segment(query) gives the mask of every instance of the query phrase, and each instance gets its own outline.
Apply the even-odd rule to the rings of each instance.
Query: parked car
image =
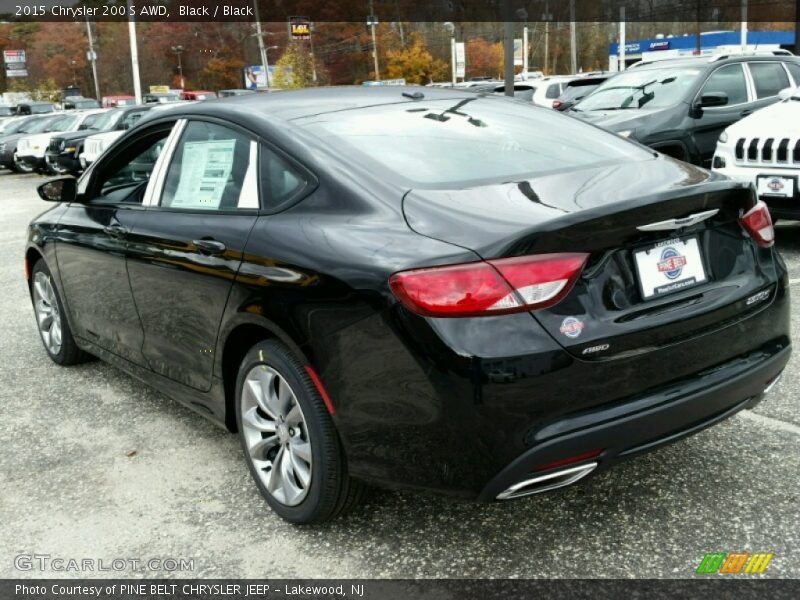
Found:
[[[741,55],[667,59],[638,66],[607,81],[590,95],[570,109],[571,114],[646,145],[670,156],[698,165],[710,167],[718,138],[724,129],[753,112],[778,101],[778,94],[783,89],[800,84],[800,58],[786,55]]]
[[[133,106],[108,110],[99,117],[91,120],[87,119],[88,124],[77,131],[55,135],[51,139],[45,154],[46,165],[50,171],[61,174],[70,173],[76,174],[85,168],[91,161],[87,161],[83,158],[83,154],[86,142],[90,137],[103,133],[110,134],[114,140],[136,122],[147,111],[149,106]]]
[[[66,98],[65,98],[62,104],[64,110],[79,110],[100,108],[100,104],[96,99],[77,96],[71,96]]]
[[[138,123],[93,164],[80,179],[60,178],[38,187],[41,198],[57,203],[30,223],[24,267],[44,351],[59,365],[74,364],[92,355],[118,366],[228,429],[237,432],[253,479],[268,504],[282,517],[296,523],[322,522],[357,505],[366,484],[423,489],[486,501],[512,499],[565,486],[647,451],[701,430],[759,402],[779,378],[791,354],[788,273],[775,251],[769,212],[746,185],[669,158],[561,113],[489,95],[432,88],[321,88],[177,106]]]
[[[603,74],[583,77],[570,81],[564,87],[562,93],[552,104],[552,108],[562,112],[567,110],[594,91],[609,78],[610,74]]]
[[[252,94],[257,93],[253,90],[247,89],[228,89],[224,90],[219,90],[219,98],[231,97]]]
[[[713,170],[740,181],[753,185],[758,195],[768,206],[773,218],[800,219],[800,139],[800,87],[782,92],[784,100],[760,110],[730,126],[720,135],[713,161]]]
[[[217,98],[217,94],[212,91],[183,91],[180,95],[180,99],[189,101],[193,100],[195,101],[199,101]]]
[[[44,114],[55,112],[55,105],[50,102],[20,102],[16,108],[16,114],[21,115]]]
[[[180,96],[177,93],[169,92],[163,93],[148,93],[143,95],[143,103],[148,104],[156,104],[177,102],[181,100]]]
[[[12,117],[16,115],[15,107],[6,105],[0,105],[0,121],[3,121],[10,117]]]
[[[140,106],[135,105],[120,109],[120,113],[114,126],[109,130],[99,133],[93,134],[86,138],[83,144],[83,150],[77,155],[81,170],[85,169],[97,159],[105,150],[109,146],[127,130],[135,126],[153,106],[147,105]]]
[[[61,114],[50,122],[41,132],[21,138],[17,141],[16,164],[17,170],[23,172],[43,172],[48,170],[45,154],[53,137],[57,134],[67,133],[90,129],[96,121],[100,120],[108,109],[94,109],[96,110],[77,111]]]
[[[553,108],[553,101],[559,98],[568,83],[578,78],[578,76],[550,76],[532,80],[531,83],[535,85],[535,89],[532,100],[534,104],[549,108]]]
[[[105,108],[121,107],[126,106],[131,106],[136,104],[136,99],[134,96],[124,95],[118,95],[116,96],[109,96],[103,97],[102,102],[102,106]]]
[[[530,102],[536,89],[531,83],[514,82],[514,98],[521,100]],[[499,84],[495,82],[487,85],[483,85],[467,88],[470,91],[478,93],[490,93],[500,95],[505,95],[505,83]]]
[[[18,172],[19,168],[17,164],[17,146],[20,139],[24,137],[42,132],[47,126],[51,122],[61,116],[50,114],[48,115],[36,115],[20,117],[4,127],[2,134],[0,134],[0,166],[13,171]]]

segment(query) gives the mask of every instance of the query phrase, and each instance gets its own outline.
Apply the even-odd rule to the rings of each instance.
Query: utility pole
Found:
[[[377,44],[376,37],[376,31],[377,19],[374,14],[373,5],[373,0],[369,0],[369,8],[370,14],[368,18],[368,24],[371,30],[372,46],[372,50],[374,62],[375,81],[380,81]]]
[[[127,0],[129,19],[128,24],[129,28],[130,48],[131,53],[132,73],[135,99],[137,104],[142,104],[142,99],[141,83],[140,79],[138,57],[138,47],[136,37],[136,30],[135,21],[131,7],[131,0]]]
[[[575,0],[570,0],[570,32],[571,70],[571,74],[577,74],[577,58],[576,35],[575,8]]]
[[[744,53],[747,48],[747,34],[748,30],[747,13],[748,5],[747,0],[741,0],[741,29],[740,38],[741,52]],[[800,19],[800,14],[796,16]]]
[[[312,71],[312,80],[315,86],[317,83],[317,75],[315,57],[313,36],[315,28],[314,23],[309,23],[309,38],[311,59]]]
[[[543,71],[544,75],[548,75],[549,49],[549,24],[552,16],[549,12],[549,4],[547,1],[545,4],[545,14],[543,15],[544,25],[544,60]]]
[[[180,79],[180,85],[181,89],[184,89],[185,83],[182,68],[182,53],[184,50],[183,45],[171,46],[171,50],[177,57],[177,63],[178,71]]]
[[[528,27],[526,22],[523,29],[523,39],[522,43],[523,49],[523,67],[522,71],[524,75],[522,76],[526,78],[528,74]]]
[[[95,92],[95,96],[98,101],[101,101],[97,72],[97,68],[96,61],[97,57],[94,46],[92,30],[87,16],[86,20],[88,44],[89,44],[89,50],[88,54],[91,62]]]
[[[270,87],[269,80],[268,61],[265,48],[261,26],[258,4],[258,0],[253,0],[254,10],[254,14],[256,29],[256,35],[258,39],[259,50],[262,66],[265,73],[267,85],[267,90]]]
[[[695,55],[701,55],[702,48],[701,33],[700,15],[701,9],[701,4],[702,0],[696,0],[695,23],[696,21],[696,40]]]
[[[626,22],[625,7],[623,4],[620,8],[619,37],[619,58],[618,71],[624,71],[626,68]]]
[[[504,92],[506,96],[514,97],[514,22],[510,20],[510,15],[506,15],[506,20],[504,24],[504,77],[505,83]]]

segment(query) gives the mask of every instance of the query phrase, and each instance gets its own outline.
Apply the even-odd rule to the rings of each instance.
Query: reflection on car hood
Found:
[[[800,137],[800,100],[789,100],[774,104],[760,110],[732,125],[726,130],[731,138],[771,137],[781,138],[786,137]]]
[[[664,110],[665,109],[643,109],[627,109],[602,111],[598,110],[592,111],[569,111],[569,115],[586,121],[612,131],[617,131],[631,129],[651,116]],[[580,110],[580,104],[576,107]]]

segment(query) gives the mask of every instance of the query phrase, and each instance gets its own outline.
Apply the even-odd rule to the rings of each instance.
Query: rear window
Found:
[[[544,173],[633,160],[645,160],[651,156],[647,151],[616,136],[556,112],[500,98],[474,97],[395,104],[323,114],[294,121],[328,144],[337,154],[412,187],[443,187],[521,179]]]
[[[561,101],[574,101],[586,97],[593,91],[599,87],[600,83],[595,83],[595,84],[567,86],[560,97]]]

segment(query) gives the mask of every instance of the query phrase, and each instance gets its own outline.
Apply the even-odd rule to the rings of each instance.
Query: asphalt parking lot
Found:
[[[692,438],[626,463],[579,486],[510,503],[480,505],[415,494],[378,491],[353,515],[320,528],[296,528],[273,516],[251,482],[236,438],[101,361],[64,369],[49,361],[39,339],[21,269],[27,221],[48,207],[34,192],[40,177],[0,172],[0,440],[0,577],[89,576],[278,577],[520,577],[691,577],[705,552],[774,552],[765,577],[800,577],[800,358],[795,353],[780,384],[764,403]],[[14,558],[23,553],[67,558],[116,559],[185,558],[194,560],[194,571],[75,573],[16,569]],[[780,224],[777,244],[790,267],[793,293],[800,294],[800,224]],[[800,301],[795,301],[792,320],[795,339],[800,339]]]

